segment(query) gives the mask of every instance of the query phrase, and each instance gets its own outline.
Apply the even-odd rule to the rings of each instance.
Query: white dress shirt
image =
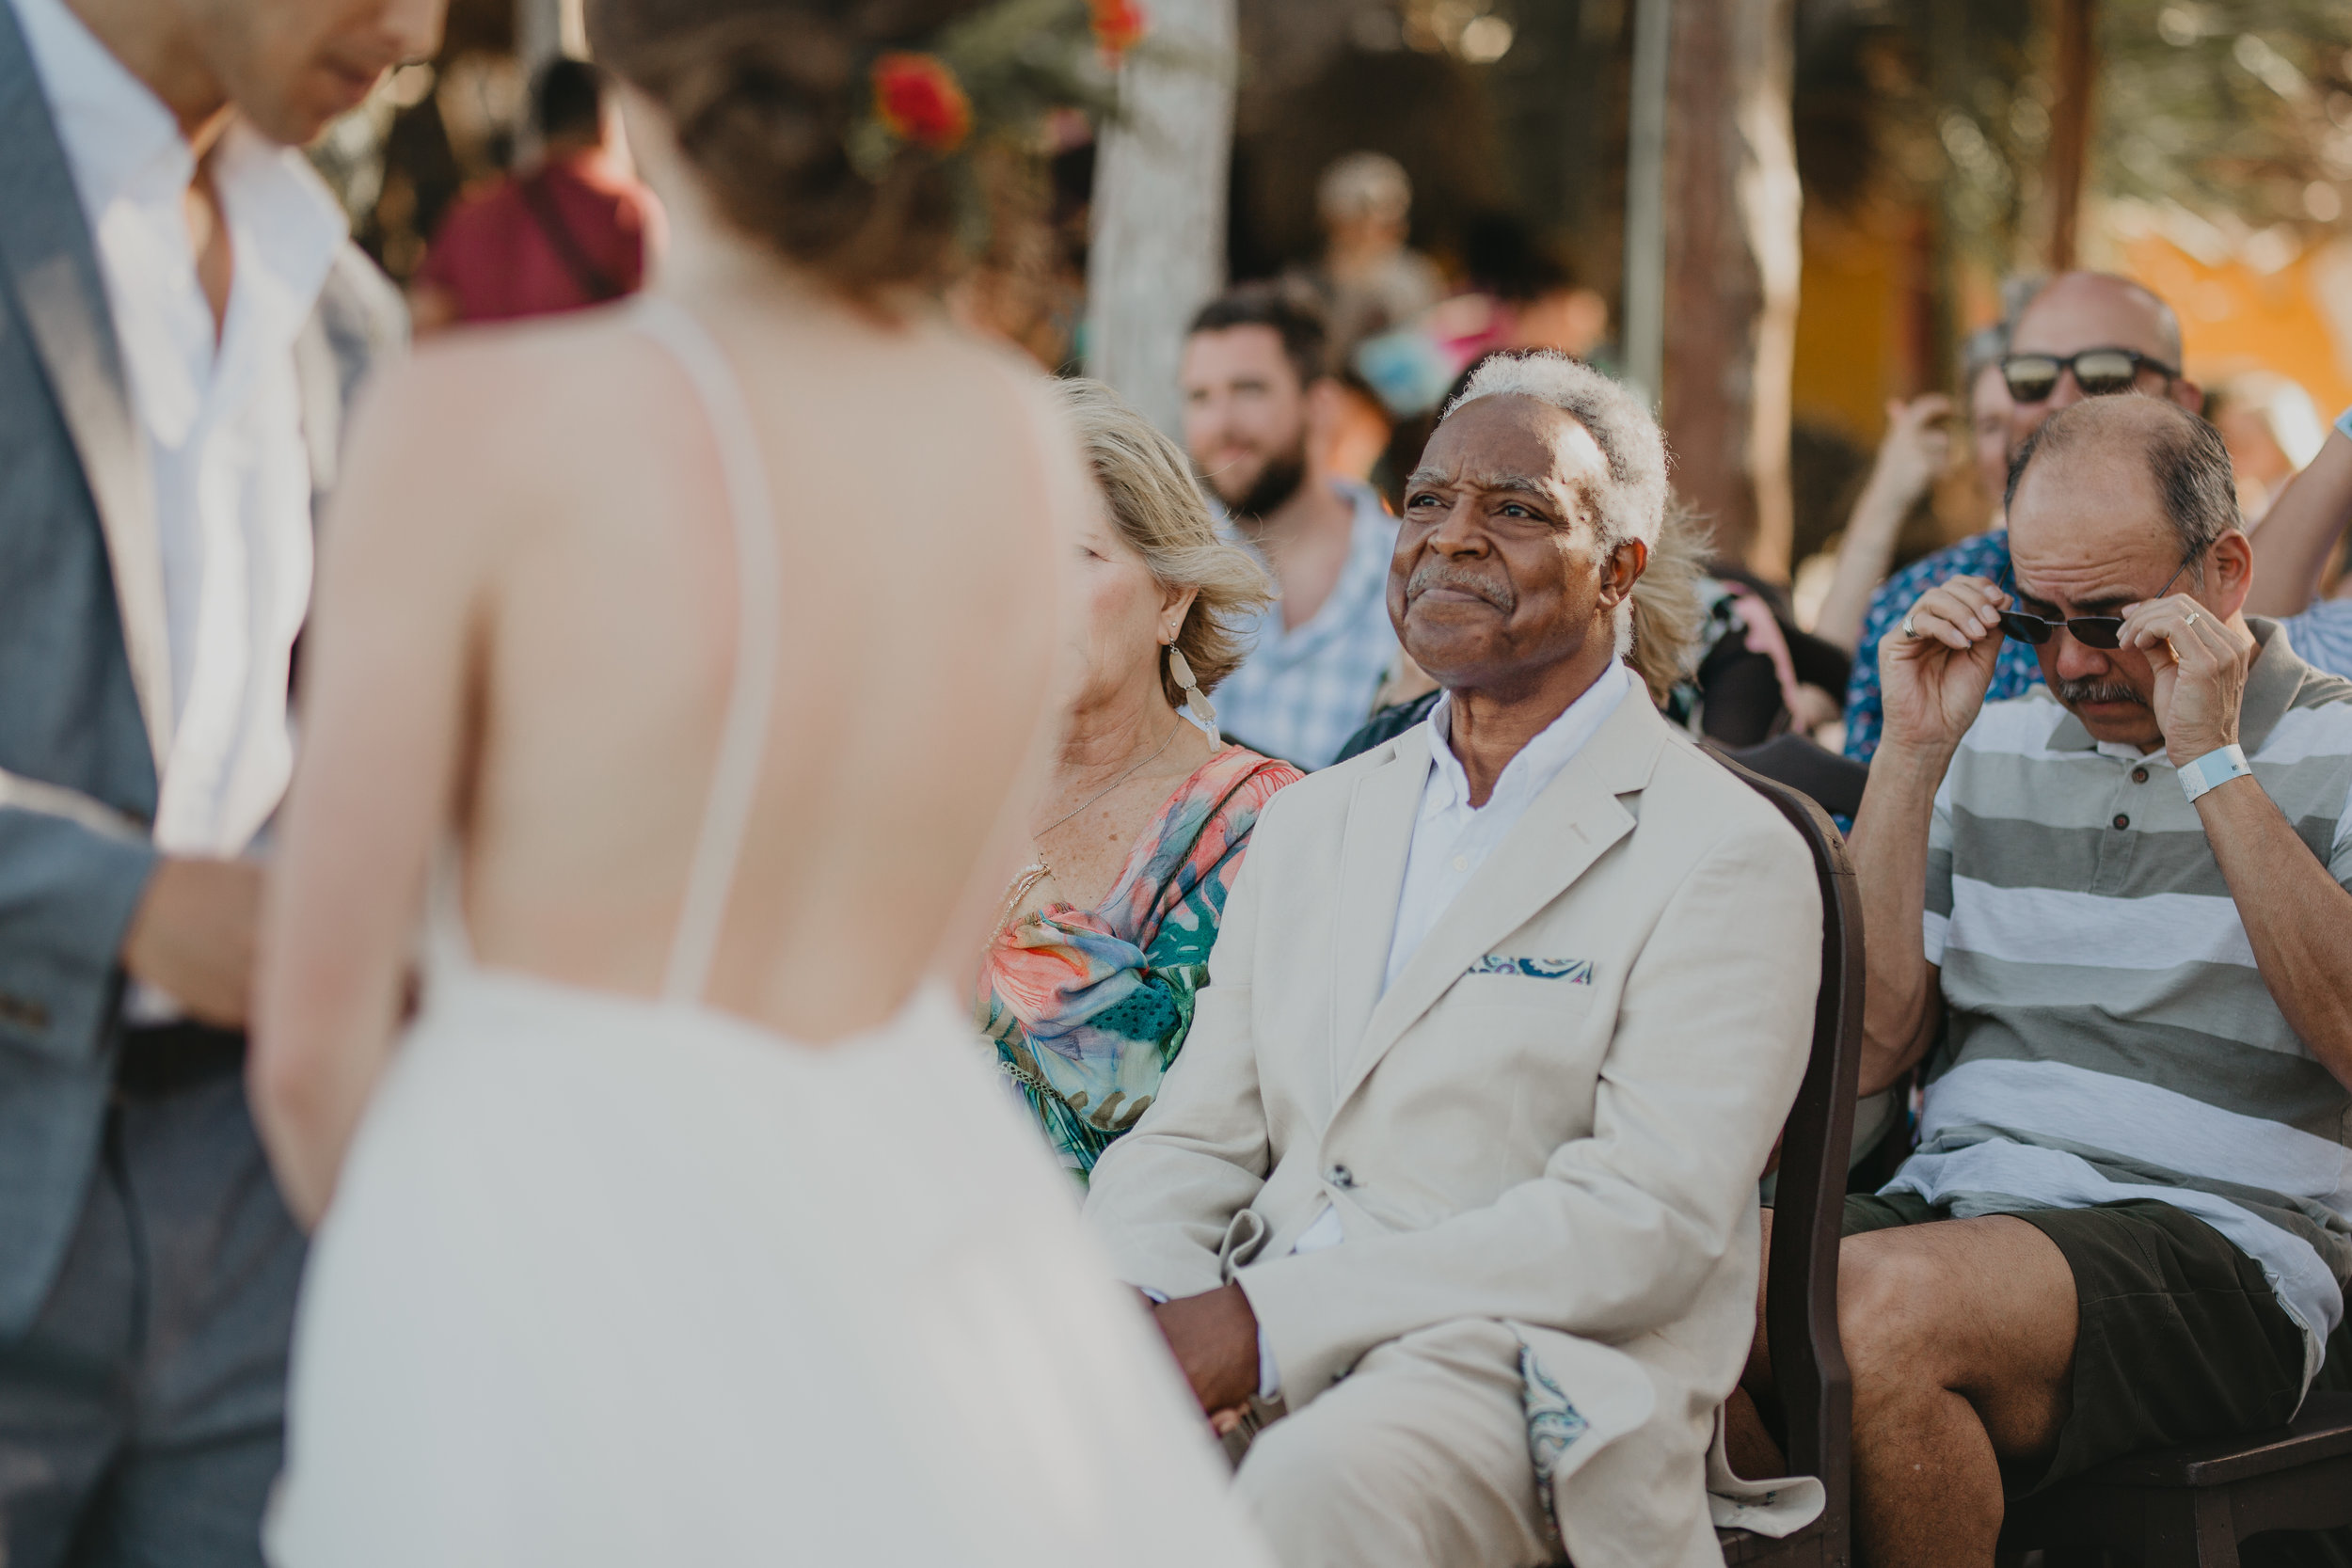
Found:
[[[1624,663],[1613,660],[1584,692],[1507,762],[1485,805],[1472,806],[1467,774],[1450,746],[1451,693],[1441,698],[1425,723],[1430,761],[1406,863],[1383,989],[1391,988],[1422,942],[1480,867],[1625,699],[1634,681]],[[1327,1204],[1292,1248],[1294,1254],[1311,1253],[1339,1244],[1345,1239],[1337,1210]],[[1280,1386],[1263,1326],[1260,1327],[1260,1398],[1271,1400]]]
[[[233,263],[228,309],[218,327],[199,278],[185,202],[196,169],[193,151],[168,108],[58,0],[13,0],[91,232],[151,475],[166,615],[174,733],[161,767],[153,841],[165,853],[231,856],[244,852],[278,805],[292,770],[288,693],[291,650],[307,610],[311,580],[311,481],[293,351],[348,230],[343,212],[303,156],[233,121],[210,154],[210,170]],[[158,1022],[179,1012],[167,995],[135,986],[125,1007],[135,1022]]]
[[[167,614],[174,730],[161,773],[153,839],[165,852],[228,856],[243,852],[279,803],[293,761],[287,707],[290,651],[307,610],[311,576],[311,480],[293,351],[348,230],[342,211],[299,151],[273,144],[241,122],[231,124],[211,155],[210,167],[234,263],[228,310],[219,330],[199,279],[185,204],[196,163],[173,114],[58,0],[13,0],[90,229],[151,474]]]

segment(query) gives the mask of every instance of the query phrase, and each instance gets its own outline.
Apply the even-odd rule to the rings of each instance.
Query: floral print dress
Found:
[[[990,942],[979,978],[976,1021],[1055,1150],[1082,1186],[1102,1151],[1148,1109],[1188,1032],[1225,902],[1260,812],[1274,793],[1303,776],[1295,767],[1234,744],[1218,752],[1179,785],[1142,834],[1113,889],[1097,911],[1052,904],[1000,929]]]

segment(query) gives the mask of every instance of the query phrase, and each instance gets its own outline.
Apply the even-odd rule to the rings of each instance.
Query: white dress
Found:
[[[640,1001],[472,965],[444,915],[427,1000],[372,1102],[310,1256],[295,1330],[286,1465],[265,1535],[278,1568],[788,1564],[861,1565],[1263,1564],[1268,1559],[1228,1497],[1224,1464],[1139,1307],[1081,1237],[1066,1183],[985,1070],[959,1009],[929,988],[873,1033],[812,1050],[698,1002],[753,788],[775,665],[775,540],[741,396],[709,339],[676,307],[648,302],[640,320],[692,374],[725,454],[745,587],[742,657],[664,1001]]]

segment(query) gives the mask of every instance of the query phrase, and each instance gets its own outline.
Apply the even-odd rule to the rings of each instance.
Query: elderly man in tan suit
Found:
[[[1279,794],[1264,813],[1228,907],[1187,1045],[1153,1106],[1095,1171],[1086,1213],[1125,1278],[1160,1301],[1159,1323],[1206,1411],[1262,1421],[1235,1482],[1285,1563],[1516,1568],[1569,1555],[1581,1568],[1720,1563],[1704,1487],[1715,1409],[1738,1380],[1752,1327],[1759,1245],[1755,1189],[1804,1066],[1819,959],[1821,911],[1806,849],[1772,808],[1661,721],[1624,665],[1632,590],[1663,519],[1666,454],[1650,415],[1622,389],[1575,362],[1548,353],[1490,360],[1444,417],[1411,481],[1388,596],[1405,647],[1448,691],[1424,725]]]

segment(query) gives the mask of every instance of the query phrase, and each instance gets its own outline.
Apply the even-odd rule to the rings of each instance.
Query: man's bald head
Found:
[[[2167,398],[2194,415],[2202,408],[2202,390],[2181,375],[2183,346],[2177,314],[2157,293],[2130,279],[2105,273],[2071,272],[2056,276],[2042,286],[2015,318],[2007,356],[2051,356],[2064,360],[2091,349],[2124,349],[2153,362],[2143,370],[2136,388],[2151,396]],[[2061,373],[2047,396],[2034,402],[2013,402],[2008,420],[2008,441],[2012,459],[2034,432],[2057,411],[2085,400],[2086,394],[2072,372]]]
[[[2177,315],[2167,302],[2143,285],[2114,274],[2076,271],[2058,275],[2043,283],[2020,313],[2011,333],[2010,352],[2071,354],[2086,347],[2117,346],[2133,349],[2178,369],[2182,356],[2182,338]]]
[[[2028,437],[2012,467],[2005,498],[2013,537],[2021,529],[2036,537],[2049,528],[2063,529],[2082,549],[2119,557],[2140,546],[2151,531],[2169,535],[2158,551],[2173,560],[2199,561],[2217,539],[2241,526],[2230,458],[2217,432],[2207,421],[2167,400],[2127,395],[2089,400],[2056,412]],[[2116,493],[2140,492],[2149,505],[2079,504],[2097,470],[2126,479]],[[2057,504],[2019,505],[2029,487]]]

